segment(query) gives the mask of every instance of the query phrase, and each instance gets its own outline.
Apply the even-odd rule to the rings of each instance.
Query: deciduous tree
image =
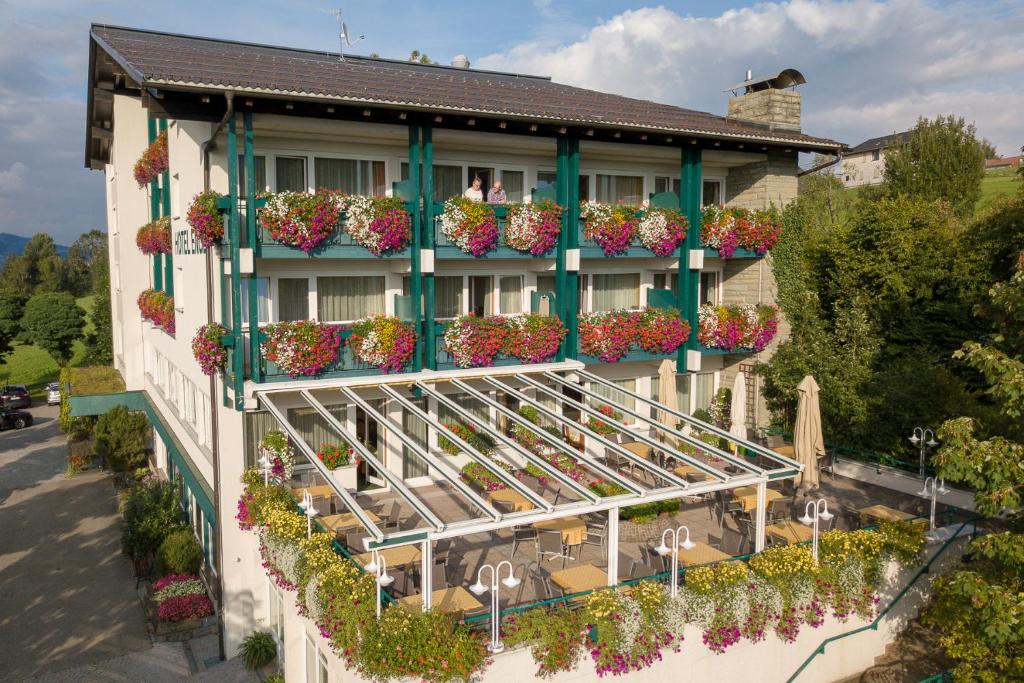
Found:
[[[60,367],[64,367],[71,360],[73,343],[82,337],[85,320],[85,312],[76,302],[73,296],[65,292],[42,292],[32,296],[26,304],[21,324],[24,336],[48,352]]]

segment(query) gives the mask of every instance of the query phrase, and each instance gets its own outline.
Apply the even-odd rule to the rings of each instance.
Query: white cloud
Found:
[[[21,193],[25,188],[25,177],[28,171],[28,167],[20,161],[16,161],[9,167],[5,170],[0,170],[0,195],[11,195]]]
[[[809,81],[803,88],[805,131],[851,143],[913,125],[917,117],[954,112],[976,121],[979,133],[993,141],[1003,153],[1013,153],[1024,141],[1011,113],[1020,111],[1018,93],[1024,83],[1024,51],[1019,48],[1019,36],[1024,28],[1024,6],[997,2],[943,5],[925,0],[791,0],[726,11],[715,17],[685,16],[663,7],[629,10],[591,27],[578,41],[557,45],[532,40],[477,60],[476,66],[550,75],[557,81],[724,114],[727,96],[722,89],[742,79],[747,68],[761,74],[788,67],[800,68]]]

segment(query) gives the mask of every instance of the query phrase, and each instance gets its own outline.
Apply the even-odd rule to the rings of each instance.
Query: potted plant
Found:
[[[359,460],[353,457],[353,449],[345,444],[339,444],[322,443],[317,452],[317,456],[331,472],[333,476],[340,486],[353,491],[357,488],[357,475]]]

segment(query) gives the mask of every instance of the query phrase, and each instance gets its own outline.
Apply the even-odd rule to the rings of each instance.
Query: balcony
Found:
[[[433,233],[435,245],[435,258],[440,259],[518,259],[523,258],[530,259],[555,258],[557,248],[553,248],[543,255],[535,255],[506,246],[505,231],[507,223],[508,206],[502,205],[491,205],[498,225],[497,247],[482,256],[475,256],[464,251],[459,247],[451,242],[444,234],[441,227],[441,218],[444,211],[444,202],[433,202]]]

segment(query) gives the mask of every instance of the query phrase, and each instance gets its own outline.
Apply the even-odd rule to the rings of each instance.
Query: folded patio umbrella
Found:
[[[733,384],[731,396],[730,419],[730,433],[740,439],[747,439],[746,420],[746,379],[743,371],[738,371]]]
[[[674,410],[678,410],[678,399],[676,390],[675,367],[675,361],[670,359],[664,359],[659,366],[659,382],[658,401],[663,405]],[[667,426],[674,427],[680,421],[677,417],[666,411],[658,409],[658,420]]]
[[[808,375],[799,383],[797,390],[799,394],[796,421],[794,431],[794,441],[795,459],[805,466],[801,476],[800,487],[805,490],[817,488],[819,484],[819,474],[817,466],[818,457],[825,454],[821,421],[819,399],[820,389],[813,377]]]

